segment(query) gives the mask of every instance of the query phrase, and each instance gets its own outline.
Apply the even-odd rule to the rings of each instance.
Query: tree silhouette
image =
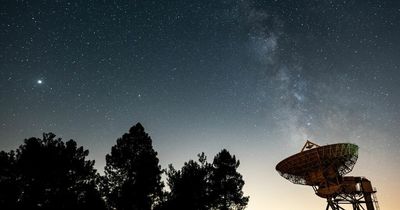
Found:
[[[10,198],[6,198],[9,209],[87,209],[92,208],[105,209],[105,205],[96,188],[96,172],[93,167],[94,161],[84,160],[88,154],[88,150],[84,150],[83,147],[77,147],[76,141],[70,140],[65,143],[59,138],[55,138],[53,133],[43,134],[43,139],[35,138],[30,138],[25,140],[24,144],[17,149],[15,159],[12,151],[8,155],[8,164],[10,171],[1,170],[1,177],[8,174],[8,180],[12,182],[16,188],[11,188],[12,192],[16,192],[17,198],[16,200],[13,193]],[[0,156],[1,162],[7,158],[3,151]],[[7,185],[8,182],[1,178],[1,185]]]
[[[239,210],[244,209],[247,205],[249,197],[244,197],[242,190],[244,183],[241,175],[237,172],[240,162],[225,149],[224,149],[215,156],[212,164],[212,168],[210,176],[210,183],[211,191],[212,209],[225,210]]]
[[[167,178],[170,191],[167,202],[164,204],[163,209],[176,209],[199,210],[204,210],[208,209],[209,203],[209,188],[208,183],[209,165],[206,161],[205,153],[199,154],[199,163],[195,161],[191,160],[185,163],[181,170],[175,170],[172,165],[169,165],[169,169],[167,173],[168,178]]]
[[[249,197],[244,196],[242,190],[244,183],[242,176],[237,172],[240,162],[225,149],[219,152],[214,158],[212,163],[208,163],[204,153],[198,154],[198,161],[188,160],[180,170],[176,170],[171,164],[166,172],[170,192],[163,192],[163,184],[161,180],[162,172],[157,155],[152,146],[152,141],[141,124],[137,123],[128,132],[123,135],[111,149],[111,154],[106,154],[105,176],[99,176],[94,168],[94,161],[86,160],[89,152],[81,147],[77,147],[77,143],[72,140],[65,142],[51,133],[44,133],[42,139],[34,138],[25,139],[24,143],[15,151],[5,152],[0,150],[0,209],[43,209],[47,210],[58,209],[62,210],[73,209],[91,209],[106,210],[106,204],[101,195],[104,195],[109,209],[128,210],[178,210],[182,209],[191,210],[243,210],[247,205]]]
[[[184,209],[191,210],[203,210],[207,209],[224,210],[243,210],[247,205],[249,197],[244,197],[242,190],[244,183],[242,176],[236,171],[240,164],[236,157],[231,155],[226,149],[224,149],[215,156],[212,164],[207,163],[205,153],[199,154],[199,162],[191,160],[185,163],[181,170],[176,170],[170,165],[167,174],[167,179],[170,191],[167,197],[167,201],[162,205],[162,210]]]
[[[18,198],[18,192],[19,190],[17,185],[16,184],[17,176],[15,166],[15,155],[14,151],[9,152],[9,153],[2,151],[0,153],[0,209],[15,209]]]
[[[149,210],[161,200],[163,185],[161,181],[161,171],[157,154],[153,149],[152,144],[152,140],[144,130],[143,126],[139,122],[136,125],[130,128],[129,133],[125,133],[122,137],[117,140],[117,144],[111,148],[111,154],[106,154],[105,180],[107,192],[107,199],[111,208],[122,210]]]

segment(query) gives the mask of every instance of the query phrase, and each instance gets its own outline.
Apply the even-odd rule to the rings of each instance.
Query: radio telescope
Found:
[[[358,146],[350,143],[341,143],[323,146],[320,146],[310,141],[307,141],[300,152],[285,159],[277,164],[276,169],[281,176],[295,184],[308,185],[312,187],[317,195],[322,198],[327,199],[327,203],[326,210],[344,210],[344,205],[351,205],[354,210],[379,210],[378,203],[376,197],[376,191],[372,186],[370,181],[366,177],[344,176],[352,171],[358,157]]]

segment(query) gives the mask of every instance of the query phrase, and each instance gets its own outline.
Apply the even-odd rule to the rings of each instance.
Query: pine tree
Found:
[[[243,196],[242,190],[244,183],[242,176],[236,171],[240,164],[236,157],[231,155],[228,151],[224,149],[215,156],[212,164],[207,162],[204,153],[199,155],[199,162],[190,160],[184,164],[181,170],[176,170],[170,165],[167,175],[167,179],[170,190],[167,197],[168,199],[159,210],[174,210],[178,209],[195,210],[243,210],[247,205],[249,197]]]
[[[225,210],[240,210],[244,209],[247,205],[249,198],[244,196],[242,190],[244,183],[243,179],[241,174],[237,172],[237,168],[239,167],[240,163],[233,154],[233,156],[225,149],[221,150],[214,158],[211,171],[210,178],[211,195],[210,195],[212,202],[212,209]]]
[[[60,138],[57,138],[53,133],[43,134],[43,139],[33,138],[26,139],[23,145],[18,148],[15,156],[13,150],[9,153],[1,152],[1,164],[8,167],[0,171],[0,177],[8,177],[5,179],[0,178],[0,186],[9,188],[10,194],[5,197],[5,203],[2,199],[0,209],[105,209],[105,203],[101,198],[96,185],[96,171],[93,167],[94,161],[87,160],[85,159],[89,152],[81,147],[77,147],[76,141],[70,140],[64,143]],[[7,158],[9,162],[5,165]],[[17,194],[17,199],[14,198]]]
[[[170,191],[168,198],[168,200],[165,204],[164,209],[173,210],[179,209],[194,210],[207,210],[210,202],[209,197],[209,192],[208,178],[210,166],[206,161],[205,153],[199,154],[199,162],[191,160],[185,163],[181,170],[176,170],[170,165],[167,174],[168,178],[167,178]]]
[[[161,169],[157,155],[152,146],[152,140],[144,130],[143,126],[139,122],[136,125],[130,128],[129,133],[125,133],[122,137],[117,140],[117,144],[111,148],[111,154],[106,154],[105,181],[108,189],[107,198],[110,207],[119,210],[149,210],[160,201],[163,185],[161,181]]]

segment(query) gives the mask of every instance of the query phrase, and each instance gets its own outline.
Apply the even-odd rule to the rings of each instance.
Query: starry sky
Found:
[[[40,1],[18,0],[2,0],[0,6],[0,148],[7,151],[17,148],[26,137],[39,136],[44,132],[53,132],[65,140],[73,139],[91,151],[89,158],[96,160],[96,168],[102,174],[106,155],[119,137],[137,122],[141,122],[151,137],[163,168],[170,163],[179,168],[187,160],[196,158],[196,153],[205,152],[210,161],[217,152],[225,147],[241,161],[240,170],[246,183],[243,191],[250,197],[249,210],[279,209],[284,210],[301,209],[325,209],[325,201],[315,196],[311,187],[290,184],[275,171],[275,166],[280,160],[300,151],[307,138],[321,145],[350,141],[360,146],[359,159],[351,175],[367,176],[377,190],[381,209],[396,210],[400,174],[400,2],[396,0],[306,0],[302,1],[276,0],[195,0],[188,1],[120,0],[46,0]]]

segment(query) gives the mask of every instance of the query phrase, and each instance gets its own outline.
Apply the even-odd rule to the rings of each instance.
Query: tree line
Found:
[[[224,148],[214,158],[212,162],[208,162],[204,153],[198,154],[198,160],[188,160],[179,171],[171,165],[166,169],[161,169],[157,153],[153,148],[151,139],[139,122],[130,128],[129,132],[122,135],[111,149],[111,153],[106,155],[106,165],[102,176],[94,168],[94,160],[87,160],[89,151],[80,146],[73,140],[65,142],[51,133],[44,133],[42,138],[27,138],[18,149],[7,152],[0,151],[0,209],[44,209],[48,210],[59,209],[95,209],[104,210],[108,209],[125,210],[243,210],[247,205],[249,197],[243,195],[244,181],[241,174],[237,172],[240,162]],[[166,186],[161,179],[162,173],[166,174]]]

